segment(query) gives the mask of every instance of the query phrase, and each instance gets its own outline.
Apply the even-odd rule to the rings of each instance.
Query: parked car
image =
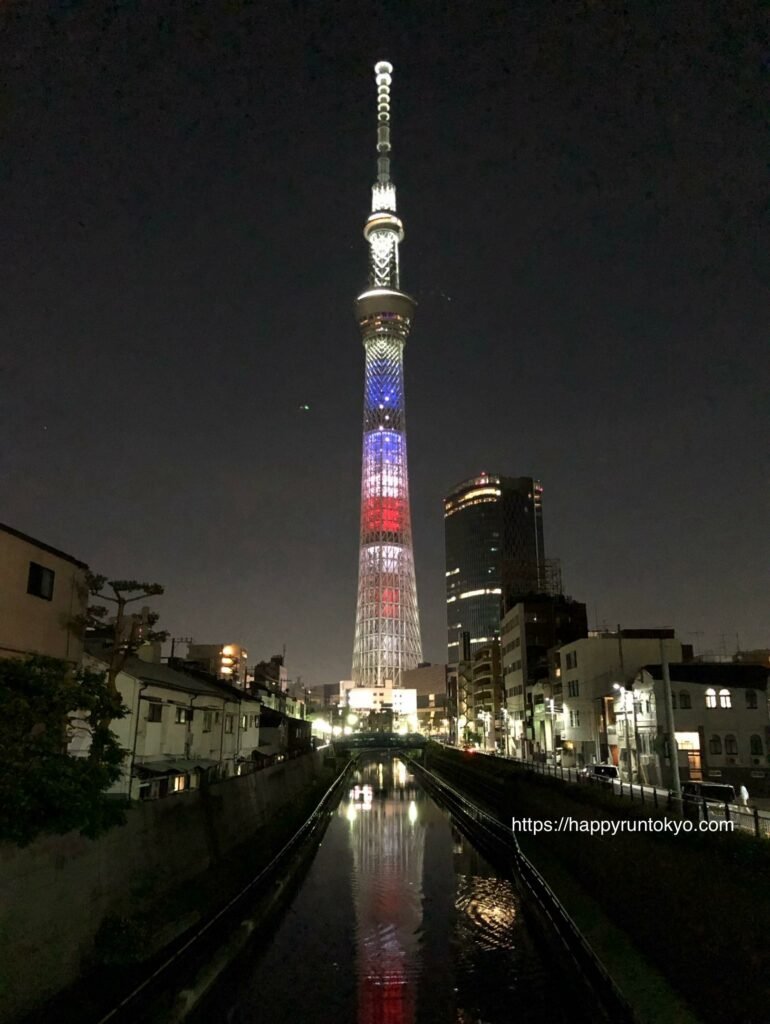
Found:
[[[581,769],[580,776],[590,781],[595,781],[607,784],[611,784],[620,778],[619,771],[615,765],[609,764],[592,764]]]
[[[733,786],[725,783],[694,781],[687,781],[681,785],[682,798],[689,801],[700,801],[705,800],[710,803],[716,803],[723,804],[736,802],[736,794]]]

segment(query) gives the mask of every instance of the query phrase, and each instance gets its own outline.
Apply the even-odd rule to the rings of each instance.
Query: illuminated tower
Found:
[[[422,658],[412,541],[408,484],[403,373],[403,353],[416,303],[399,288],[399,244],[404,238],[403,224],[396,214],[396,190],[390,176],[390,90],[392,65],[382,61],[375,66],[377,90],[377,179],[372,189],[372,211],[363,230],[369,249],[369,288],[355,300],[365,353],[365,378],[359,576],[352,677],[357,686],[401,685],[401,671],[416,667]]]

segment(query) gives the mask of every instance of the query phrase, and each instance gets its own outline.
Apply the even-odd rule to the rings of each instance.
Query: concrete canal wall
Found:
[[[99,942],[115,940],[104,929],[112,922],[129,921],[197,878],[214,878],[236,851],[256,847],[274,819],[290,817],[293,809],[300,809],[329,775],[319,751],[248,775],[224,780],[207,788],[137,805],[128,812],[126,824],[93,841],[74,833],[40,838],[25,849],[0,844],[0,1022],[8,1022],[74,983],[88,964],[100,962]],[[159,929],[154,921],[144,956],[162,947],[209,910],[212,896],[209,891],[196,907],[195,900],[176,903]],[[225,898],[233,873],[222,870],[221,896]]]

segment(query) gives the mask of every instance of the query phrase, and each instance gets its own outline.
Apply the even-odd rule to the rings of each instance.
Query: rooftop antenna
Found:
[[[393,67],[388,61],[380,61],[375,66],[375,77],[377,88],[377,124],[378,182],[383,185],[390,184],[390,153],[391,149],[390,134],[390,89],[392,78]]]

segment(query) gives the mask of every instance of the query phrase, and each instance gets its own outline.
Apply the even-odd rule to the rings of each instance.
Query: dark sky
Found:
[[[769,295],[766,108],[770,42],[759,4],[612,2],[393,3],[61,2],[5,3],[0,34],[1,97],[0,520],[62,548],[104,574],[163,582],[162,626],[200,642],[241,640],[255,661],[287,647],[289,674],[313,684],[349,676],[357,568],[363,357],[352,301],[366,283],[365,223],[374,173],[375,60],[393,62],[394,175],[405,225],[401,283],[420,303],[406,355],[407,423],[418,586],[426,659],[445,657],[442,495],[451,485],[481,469],[542,479],[547,553],[562,558],[566,591],[588,603],[590,624],[673,625],[700,649],[768,645],[768,329]]]

